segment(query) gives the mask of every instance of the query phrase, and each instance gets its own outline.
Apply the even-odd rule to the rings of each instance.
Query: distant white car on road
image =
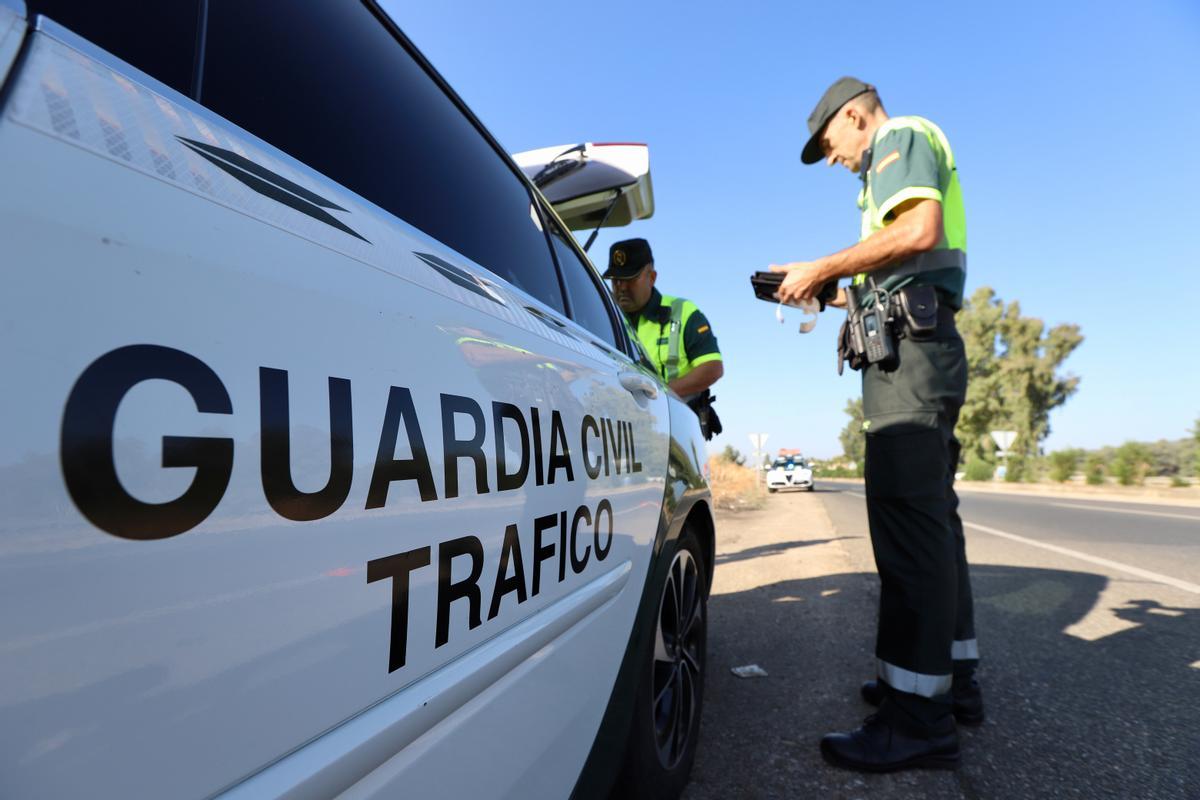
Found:
[[[802,488],[812,492],[814,486],[812,469],[806,460],[797,456],[781,456],[774,461],[767,473],[767,483],[768,491],[773,493],[783,488]]]

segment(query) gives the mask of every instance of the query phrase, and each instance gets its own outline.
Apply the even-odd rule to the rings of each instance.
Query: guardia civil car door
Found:
[[[0,258],[4,437],[0,460],[0,797],[581,797],[607,791],[616,775],[636,792],[679,791],[694,751],[702,691],[704,604],[713,542],[695,421],[633,358],[627,332],[597,277],[550,207],[379,7],[350,0],[174,0],[152,3],[0,0]]]

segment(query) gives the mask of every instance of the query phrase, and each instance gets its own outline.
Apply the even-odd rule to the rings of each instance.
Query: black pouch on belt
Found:
[[[938,300],[935,288],[930,285],[910,286],[898,290],[899,298],[905,324],[905,334],[915,340],[925,340],[933,338],[938,326]]]

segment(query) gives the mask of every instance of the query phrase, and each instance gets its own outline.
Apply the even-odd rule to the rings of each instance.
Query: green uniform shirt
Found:
[[[643,348],[659,374],[668,381],[684,376],[700,364],[722,360],[716,338],[707,319],[691,300],[664,295],[654,288],[647,303],[639,312],[627,316]],[[678,322],[672,321],[672,306],[678,302]],[[675,364],[671,364],[672,349],[677,353]],[[672,348],[673,336],[676,345]]]
[[[921,117],[906,116],[890,118],[875,132],[869,157],[864,161],[863,184],[858,201],[862,214],[861,241],[895,220],[894,210],[901,204],[911,199],[932,199],[942,204],[943,236],[929,257],[929,261],[943,266],[918,272],[913,282],[933,285],[943,291],[952,307],[961,309],[965,282],[966,246],[966,227],[962,196],[953,155],[944,133],[933,123]],[[885,268],[872,274],[877,282],[882,281],[891,269]],[[863,284],[865,275],[855,277],[855,284]]]

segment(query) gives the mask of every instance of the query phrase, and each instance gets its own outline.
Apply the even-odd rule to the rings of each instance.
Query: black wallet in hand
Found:
[[[772,302],[778,302],[775,293],[779,288],[786,273],[781,272],[757,271],[751,277],[751,282],[756,298],[762,300]]]
[[[787,273],[783,272],[757,271],[751,277],[751,284],[757,299],[775,303],[780,302],[775,295]],[[829,282],[822,287],[816,298],[819,304],[820,310],[824,310],[827,303],[835,298],[837,294],[837,280]]]

